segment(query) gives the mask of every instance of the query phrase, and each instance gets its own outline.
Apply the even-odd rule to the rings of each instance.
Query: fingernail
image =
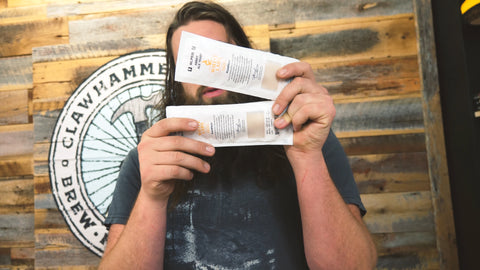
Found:
[[[213,153],[215,150],[215,148],[211,146],[207,146],[206,148],[207,152]]]
[[[209,170],[210,169],[210,165],[206,162],[205,163],[204,161],[203,166],[206,170]]]
[[[278,75],[282,77],[285,75],[286,75],[287,71],[287,70],[282,68],[282,70],[281,68],[278,72]]]
[[[280,112],[280,105],[279,104],[275,104],[272,110],[273,110],[274,114],[278,115]]]
[[[277,122],[277,125],[282,126],[284,126],[286,123],[285,119],[281,118],[277,118],[275,121]]]
[[[192,128],[197,128],[198,127],[198,123],[195,121],[191,121],[187,124]]]

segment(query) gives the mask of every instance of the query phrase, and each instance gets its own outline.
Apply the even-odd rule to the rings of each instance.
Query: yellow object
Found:
[[[480,4],[480,0],[465,0],[461,6],[461,11],[462,15],[466,13],[467,11],[473,7],[478,4]]]

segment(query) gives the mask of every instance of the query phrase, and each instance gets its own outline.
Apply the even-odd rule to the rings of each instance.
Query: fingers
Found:
[[[310,65],[306,63],[302,62],[297,62],[286,65],[277,71],[277,78],[283,79],[294,78],[282,91],[276,99],[273,108],[273,112],[278,116],[293,100],[297,95],[305,93],[309,93],[328,94],[328,91],[323,87],[315,82],[314,75]]]
[[[291,123],[295,132],[301,129],[303,125],[310,121],[316,121],[327,125],[331,123],[335,115],[335,109],[332,98],[328,95],[316,94],[301,94],[296,96],[289,106],[287,112],[283,116],[276,119],[274,124],[278,128],[284,128]],[[328,121],[325,123],[322,121]]]
[[[139,151],[144,150],[141,148],[146,147],[153,151],[157,152],[170,151],[179,151],[188,153],[193,154],[205,156],[212,156],[215,152],[215,148],[211,145],[203,142],[180,136],[166,136],[159,138],[143,138],[139,145]]]
[[[309,64],[305,62],[295,62],[293,63],[287,64],[277,71],[277,77],[281,79],[288,79],[294,77],[301,77],[311,79],[315,79],[314,74]]]
[[[326,89],[315,81],[314,74],[309,64],[301,62],[289,64],[281,68],[277,73],[277,77],[281,79],[294,78],[282,91],[278,96],[272,109],[275,115],[280,115],[283,111],[287,111],[275,120],[275,126],[281,129],[287,127],[291,122],[295,131],[300,130],[304,124],[311,120],[325,119],[327,122],[334,119],[335,111],[333,105],[333,101]]]
[[[149,156],[143,159],[144,164],[151,164],[151,166],[146,167],[146,170],[142,171],[142,176],[148,179],[154,178],[158,181],[170,180],[171,179],[191,180],[193,176],[193,170],[203,173],[208,173],[210,170],[210,165],[200,158],[178,151],[169,151],[165,152],[159,152],[152,156]]]
[[[169,135],[171,133],[182,131],[195,131],[198,127],[198,122],[192,119],[184,118],[165,118],[155,123],[152,127],[145,131],[144,135],[151,137],[160,137]]]
[[[195,131],[198,127],[198,122],[192,119],[180,118],[167,118],[159,121],[155,124],[143,134],[140,142],[137,147],[142,187],[151,198],[157,200],[166,200],[174,190],[174,184],[176,180],[192,180],[195,171],[202,173],[208,173],[210,170],[210,165],[198,156],[212,156],[215,152],[215,148],[209,144],[184,137],[174,135],[175,132],[186,131]]]

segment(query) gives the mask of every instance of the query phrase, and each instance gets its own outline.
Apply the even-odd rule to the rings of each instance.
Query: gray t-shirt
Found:
[[[254,174],[246,168],[236,168],[228,177],[219,181],[210,181],[203,175],[198,176],[185,198],[167,213],[167,229],[165,249],[165,269],[308,269],[304,253],[301,222],[294,175],[291,170],[280,179],[276,179],[275,184],[267,187],[259,187]],[[119,175],[113,199],[105,224],[126,223],[141,185],[137,150],[133,149],[126,158]],[[363,215],[365,211],[346,156],[337,138],[331,131],[322,150],[332,179],[346,203],[358,205]]]

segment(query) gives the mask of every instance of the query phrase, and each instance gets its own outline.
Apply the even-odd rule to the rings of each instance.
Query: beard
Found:
[[[290,166],[286,158],[284,150],[282,146],[252,146],[248,147],[224,147],[216,148],[216,152],[213,157],[196,156],[208,162],[211,166],[210,173],[204,174],[194,172],[195,176],[193,180],[189,181],[176,181],[174,193],[172,195],[173,206],[184,198],[187,191],[192,188],[199,179],[206,181],[213,185],[219,181],[225,182],[230,180],[233,175],[242,174],[248,171],[254,171],[256,175],[256,180],[257,186],[264,188],[269,188],[280,178],[288,175]],[[234,104],[260,101],[264,101],[265,99],[228,91],[220,96],[212,98],[209,98],[207,102],[203,99],[203,93],[206,86],[199,86],[194,96],[188,96],[181,85],[177,101],[181,101],[175,105],[205,105]]]

